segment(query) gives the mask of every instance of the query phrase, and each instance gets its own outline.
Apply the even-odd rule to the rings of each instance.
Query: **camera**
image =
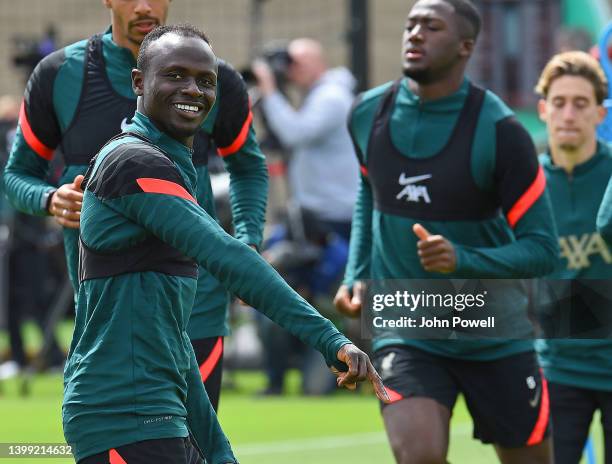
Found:
[[[266,62],[270,67],[275,77],[279,89],[284,93],[284,90],[287,83],[287,70],[292,61],[291,57],[288,52],[286,43],[274,43],[264,48],[262,53],[258,54],[256,59],[260,59]],[[255,77],[250,68],[248,68],[241,71],[242,76],[246,83],[249,87],[257,84]]]
[[[270,66],[275,78],[277,88],[282,94],[287,95],[286,89],[288,83],[287,72],[292,60],[287,48],[287,42],[275,42],[263,48],[262,52],[255,57],[264,61]],[[283,149],[277,137],[269,126],[263,111],[259,111],[261,123],[265,130],[265,134],[260,140],[260,145],[263,150],[269,150],[278,151],[282,153]],[[257,81],[250,67],[241,70],[240,72],[247,86],[254,109],[257,110],[260,97],[257,92],[251,92],[257,85]]]

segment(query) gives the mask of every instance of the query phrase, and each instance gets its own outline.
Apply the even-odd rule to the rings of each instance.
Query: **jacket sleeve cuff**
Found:
[[[52,195],[58,190],[56,189],[51,189],[44,191],[41,195],[40,203],[39,205],[41,213],[48,215],[50,215],[49,208]]]

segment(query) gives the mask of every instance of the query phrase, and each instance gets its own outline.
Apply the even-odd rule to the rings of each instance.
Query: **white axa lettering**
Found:
[[[593,255],[598,255],[608,264],[612,263],[612,258],[608,246],[599,234],[595,232],[591,234],[585,233],[580,236],[572,235],[559,238],[559,244],[561,251],[560,257],[567,259],[567,269],[581,269],[589,267],[591,264],[589,257]]]
[[[406,177],[404,173],[401,173],[398,181],[399,185],[405,187],[396,195],[396,199],[400,200],[405,197],[406,201],[411,202],[418,202],[422,199],[427,203],[432,203],[426,186],[418,185],[414,185],[417,183],[431,178],[433,176],[429,174],[410,177]]]

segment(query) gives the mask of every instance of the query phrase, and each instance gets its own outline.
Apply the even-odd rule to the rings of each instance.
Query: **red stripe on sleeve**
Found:
[[[197,204],[196,200],[191,196],[187,190],[178,184],[165,180],[153,178],[140,178],[136,180],[142,190],[147,193],[156,193],[176,196],[190,201]]]
[[[109,452],[109,460],[110,464],[127,464],[127,463],[119,454],[115,449],[110,449]]]
[[[25,101],[23,101],[21,106],[19,118],[19,122],[22,132],[27,143],[34,152],[45,160],[51,160],[53,157],[54,149],[48,147],[39,140],[32,130],[26,115],[25,108]]]
[[[362,175],[366,177],[368,176],[368,170],[365,166],[361,165],[360,166],[360,170]]]
[[[223,341],[222,337],[219,337],[207,359],[204,361],[200,367],[200,371],[203,383],[205,382],[212,372],[218,363],[222,355],[223,351]]]
[[[547,379],[541,373],[542,385],[542,395],[538,419],[534,428],[526,444],[528,446],[539,444],[543,440],[545,432],[546,431],[549,419],[550,409]]]
[[[228,156],[235,153],[242,147],[246,140],[248,135],[250,126],[253,118],[253,115],[250,109],[248,115],[238,135],[234,141],[230,145],[226,147],[218,147],[217,151],[219,155],[223,157]]]
[[[542,194],[544,192],[546,184],[545,174],[541,166],[540,166],[535,180],[518,200],[507,214],[507,220],[511,227],[515,227],[517,223]]]

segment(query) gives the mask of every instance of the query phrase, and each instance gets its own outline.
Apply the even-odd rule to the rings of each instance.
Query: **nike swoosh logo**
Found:
[[[131,122],[130,120],[129,122],[127,117],[122,119],[120,127],[122,131],[126,131],[128,126]]]
[[[399,184],[402,185],[407,185],[416,183],[421,181],[426,180],[432,177],[430,174],[417,176],[410,177],[406,177],[404,173],[401,173],[399,180]]]
[[[540,397],[541,392],[541,388],[539,386],[536,391],[535,396],[532,400],[529,400],[529,405],[533,408],[534,408],[538,405]]]

